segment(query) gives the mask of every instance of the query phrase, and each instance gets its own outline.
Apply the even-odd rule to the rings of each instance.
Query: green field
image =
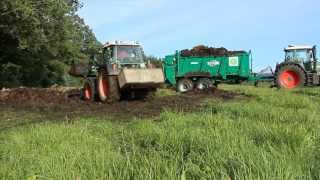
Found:
[[[123,121],[113,118],[106,119],[98,118],[79,118],[71,123],[65,122],[46,122],[29,124],[0,131],[0,178],[5,179],[104,179],[213,179],[320,179],[320,88],[310,88],[291,91],[285,91],[263,87],[257,88],[249,86],[235,86],[223,85],[222,89],[245,94],[247,98],[237,98],[225,101],[211,97],[199,111],[186,113],[174,112],[169,109],[163,111],[160,116],[153,119],[133,119],[129,121]],[[0,119],[0,123],[6,123],[7,118],[14,117],[14,112],[6,112],[10,114]],[[33,116],[27,113],[24,120],[31,121]]]

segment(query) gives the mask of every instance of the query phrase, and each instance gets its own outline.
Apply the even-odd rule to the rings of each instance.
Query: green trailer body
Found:
[[[184,78],[188,78],[194,81],[200,78],[206,78],[210,79],[213,83],[217,85],[221,82],[232,83],[238,83],[244,81],[249,81],[254,82],[259,79],[252,73],[251,64],[251,53],[247,52],[241,52],[228,56],[216,56],[200,57],[198,56],[182,57],[179,51],[174,54],[165,57],[163,69],[167,83],[173,86],[177,84],[178,80]]]

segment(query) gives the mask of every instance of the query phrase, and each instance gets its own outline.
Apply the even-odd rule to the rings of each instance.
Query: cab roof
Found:
[[[296,50],[310,50],[314,48],[314,46],[306,45],[289,45],[286,49],[285,47],[285,51]]]
[[[123,41],[115,40],[117,41],[113,41],[107,42],[104,46],[104,48],[117,45],[118,46],[140,46],[141,44],[137,41]]]

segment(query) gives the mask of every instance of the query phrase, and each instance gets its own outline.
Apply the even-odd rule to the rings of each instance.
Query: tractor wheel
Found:
[[[284,65],[279,67],[278,71],[276,73],[275,79],[275,83],[278,88],[291,89],[302,87],[305,85],[306,80],[306,76],[303,70],[303,69],[296,65],[292,64],[287,64],[289,65]]]
[[[86,101],[95,101],[95,85],[94,81],[88,79],[85,83],[83,88],[82,91],[82,99]]]
[[[185,78],[184,79],[180,79],[177,84],[177,91],[183,93],[185,93],[193,90],[194,86],[193,82],[189,79]]]
[[[110,103],[115,102],[120,100],[120,95],[119,88],[117,80],[117,76],[109,76],[105,70],[100,70],[99,74],[98,75],[98,91],[99,97],[102,102],[106,102]]]
[[[211,80],[207,78],[202,78],[197,81],[196,88],[201,91],[205,91],[210,89],[214,87],[214,86]]]

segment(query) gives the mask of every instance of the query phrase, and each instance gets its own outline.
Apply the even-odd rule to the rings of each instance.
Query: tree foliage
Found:
[[[157,57],[150,55],[148,55],[144,57],[145,61],[150,63],[156,67],[158,68],[162,68],[162,60],[161,58],[157,58]]]
[[[77,62],[86,60],[92,54],[96,53],[101,45],[96,39],[92,31],[76,13],[81,6],[80,2],[76,0],[2,0],[0,3],[0,87],[27,86],[49,86],[55,84],[62,84],[66,83],[66,70],[72,62]]]

